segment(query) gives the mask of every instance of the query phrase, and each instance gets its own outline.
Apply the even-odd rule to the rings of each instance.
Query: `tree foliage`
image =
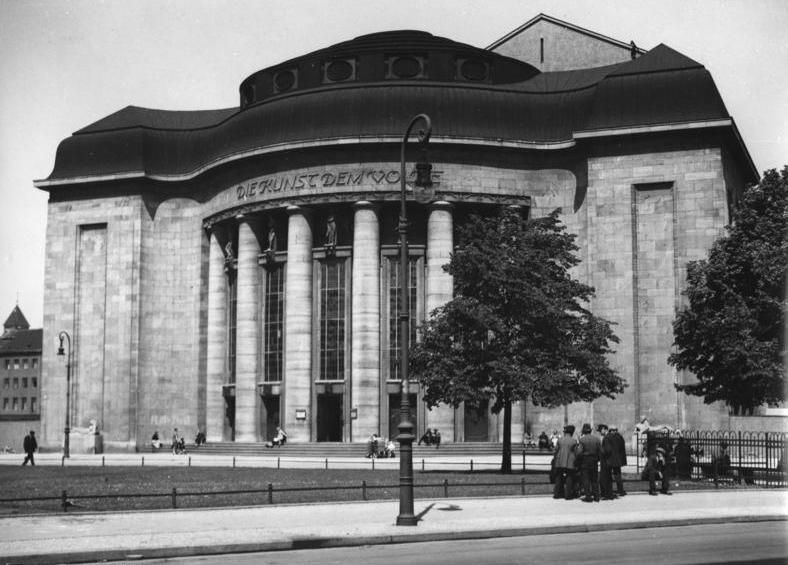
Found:
[[[759,185],[747,189],[733,214],[733,222],[727,228],[727,234],[716,241],[707,259],[688,263],[686,295],[689,303],[679,314],[674,323],[674,343],[676,350],[668,360],[676,368],[693,372],[697,378],[697,383],[676,386],[685,393],[703,397],[706,404],[721,400],[733,408],[734,414],[764,404],[784,401],[784,376],[786,274],[788,270],[788,165],[779,173],[773,169],[766,172]]]
[[[516,211],[506,209],[497,217],[472,216],[458,231],[458,244],[446,269],[454,278],[454,299],[434,311],[423,328],[421,341],[415,346],[410,359],[411,370],[425,388],[424,399],[429,406],[446,403],[456,407],[463,403],[478,407],[486,400],[495,414],[504,409],[503,471],[511,470],[511,403],[520,400],[529,400],[538,405],[555,406],[613,395],[623,390],[624,382],[608,364],[611,343],[619,342],[608,322],[593,315],[585,306],[594,293],[594,289],[571,278],[568,270],[579,263],[573,237],[559,221],[557,211],[544,218],[524,221]]]

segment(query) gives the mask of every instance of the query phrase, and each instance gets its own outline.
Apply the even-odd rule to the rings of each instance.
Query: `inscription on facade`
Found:
[[[339,187],[399,185],[400,181],[400,171],[395,169],[355,169],[332,172],[320,172],[301,174],[293,174],[275,175],[257,178],[238,184],[235,189],[238,201],[259,197],[268,194],[277,194],[307,190],[316,190]],[[443,171],[432,170],[432,180],[434,185],[439,187]],[[415,171],[411,171],[408,175],[408,181],[415,180]]]

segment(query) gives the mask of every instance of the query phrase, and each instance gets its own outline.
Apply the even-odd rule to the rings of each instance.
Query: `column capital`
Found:
[[[360,200],[353,203],[353,208],[357,210],[360,209],[369,209],[377,211],[378,206],[374,203],[370,201],[366,200]]]

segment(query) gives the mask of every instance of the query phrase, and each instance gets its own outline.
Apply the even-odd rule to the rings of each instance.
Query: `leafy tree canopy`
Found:
[[[513,401],[529,399],[537,405],[556,406],[575,401],[588,401],[623,391],[624,382],[608,364],[611,343],[619,342],[608,322],[593,315],[585,306],[594,293],[593,288],[572,279],[568,270],[579,263],[573,237],[559,221],[557,211],[543,218],[525,221],[515,210],[506,209],[497,217],[473,217],[458,229],[458,244],[446,269],[454,278],[455,298],[433,312],[423,329],[421,341],[414,347],[410,361],[411,373],[419,379],[425,390],[424,399],[430,407],[444,402],[457,407],[462,401],[476,407],[484,400],[489,400],[493,412],[509,409]],[[504,458],[507,450],[508,420],[504,415]]]
[[[786,275],[788,271],[788,165],[779,173],[773,169],[766,172],[759,185],[747,189],[733,214],[733,221],[726,234],[715,242],[707,259],[688,263],[687,305],[679,314],[674,323],[674,344],[676,349],[668,361],[677,368],[693,372],[697,377],[697,383],[676,386],[685,393],[703,397],[706,403],[723,401],[734,409],[734,414],[767,403],[783,402],[785,392],[783,356],[785,351],[785,323]]]

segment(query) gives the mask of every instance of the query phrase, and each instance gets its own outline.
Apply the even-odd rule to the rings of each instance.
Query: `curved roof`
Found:
[[[733,124],[709,73],[703,66],[662,44],[634,61],[599,68],[541,74],[527,63],[421,32],[403,31],[363,36],[260,71],[245,79],[240,87],[242,100],[239,108],[192,112],[171,112],[129,106],[82,129],[60,143],[53,172],[37,186],[44,187],[102,178],[149,177],[164,180],[185,180],[227,161],[261,153],[336,142],[395,141],[401,138],[403,125],[416,113],[429,113],[433,124],[433,142],[470,142],[511,143],[521,147],[540,149],[572,145],[579,132],[718,120],[717,126]]]

